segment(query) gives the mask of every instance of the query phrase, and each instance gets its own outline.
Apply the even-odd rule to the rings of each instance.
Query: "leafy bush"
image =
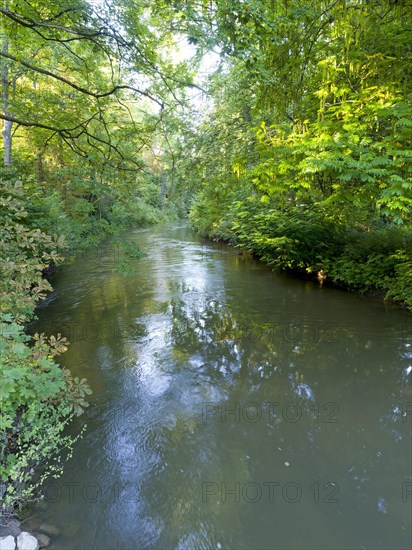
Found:
[[[21,182],[0,182],[0,312],[9,313],[16,321],[25,322],[31,318],[37,301],[45,296],[46,292],[51,288],[49,283],[42,278],[42,271],[52,263],[58,263],[62,258],[62,252],[66,246],[63,236],[50,235],[43,232],[38,228],[34,228],[27,207],[27,202],[23,193],[23,186]]]
[[[63,435],[63,430],[75,415],[81,413],[87,404],[85,398],[91,391],[84,380],[73,378],[68,370],[61,368],[53,358],[66,350],[67,341],[59,336],[36,335],[32,338],[24,334],[24,324],[33,318],[36,304],[52,287],[43,277],[41,272],[51,264],[59,262],[66,247],[63,236],[44,232],[35,223],[50,230],[55,223],[48,218],[48,205],[36,194],[28,198],[25,194],[25,183],[7,178],[0,183],[0,375],[2,382],[0,390],[1,409],[0,420],[0,513],[10,513],[34,495],[45,477],[51,474],[57,475],[61,472],[60,453],[63,448],[69,454],[76,439]],[[33,483],[35,474],[38,480]]]
[[[0,512],[11,513],[19,506],[35,495],[36,491],[46,477],[51,474],[58,475],[61,471],[61,459],[60,452],[63,448],[69,455],[77,438],[63,435],[63,431],[75,414],[80,415],[87,403],[84,399],[91,391],[84,380],[73,379],[69,371],[60,367],[53,358],[66,350],[66,339],[59,336],[47,338],[43,335],[35,335],[33,340],[25,334],[21,325],[11,322],[11,315],[4,315],[0,324],[0,374],[2,381],[0,396],[2,404],[0,419],[1,440],[0,445]],[[42,472],[35,483],[30,483],[40,466]]]
[[[400,301],[412,308],[412,232],[404,227],[389,227],[385,229],[380,229],[369,232],[350,232],[347,239],[347,243],[341,255],[329,267],[329,275],[334,282],[342,283],[350,287],[362,290],[375,290],[385,293],[386,297]]]
[[[234,244],[249,250],[266,263],[280,269],[298,270],[303,274],[315,274],[322,270],[324,275],[332,283],[362,291],[377,291],[412,308],[412,232],[406,225],[402,226],[378,223],[375,228],[367,228],[361,224],[355,228],[351,225],[329,215],[328,209],[322,205],[306,207],[289,207],[283,210],[266,206],[256,197],[233,203],[230,211],[217,222],[208,221],[207,232],[211,237],[230,241]],[[196,215],[191,219],[197,221]],[[202,224],[201,229],[207,229]]]

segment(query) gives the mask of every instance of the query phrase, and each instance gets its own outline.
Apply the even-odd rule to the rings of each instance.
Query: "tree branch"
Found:
[[[101,93],[93,92],[74,83],[69,80],[47,70],[33,65],[4,52],[0,52],[0,56],[16,62],[33,71],[55,79],[61,82],[86,95],[92,96],[97,99],[104,98],[109,96],[120,90],[129,90],[146,97],[158,104],[163,109],[163,103],[148,93],[129,85],[117,85],[107,92]]]
[[[142,169],[142,164],[131,158],[126,158],[119,148],[110,141],[107,141],[93,134],[87,130],[87,126],[99,113],[95,113],[92,117],[72,128],[66,129],[59,128],[38,122],[31,122],[22,120],[15,117],[2,114],[0,114],[0,119],[11,121],[24,127],[34,127],[44,129],[59,134],[68,146],[75,152],[87,159],[87,153],[80,148],[74,141],[84,135],[90,146],[92,144],[89,140],[93,140],[106,146],[109,151],[109,158],[111,151],[115,152],[124,162],[134,164],[139,170]],[[97,148],[104,157],[104,153],[93,144],[93,148]],[[81,130],[75,135],[72,133],[79,128]]]

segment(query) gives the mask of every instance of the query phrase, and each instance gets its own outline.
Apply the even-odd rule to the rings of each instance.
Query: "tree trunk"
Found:
[[[166,174],[167,173],[163,172],[162,177],[162,182],[160,196],[160,208],[163,209],[164,205],[165,194],[166,186]]]
[[[10,116],[9,105],[9,73],[7,63],[3,58],[1,69],[2,106],[3,114],[6,116]],[[12,122],[4,119],[2,135],[3,133],[4,153],[4,166],[12,166]],[[3,50],[5,54],[8,54],[8,39],[4,36]],[[8,9],[8,1],[6,1],[6,9]]]

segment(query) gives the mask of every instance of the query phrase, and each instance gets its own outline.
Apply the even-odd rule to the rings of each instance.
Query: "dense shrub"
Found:
[[[327,211],[321,207],[290,207],[282,211],[276,208],[265,207],[262,202],[252,197],[247,200],[234,202],[229,213],[220,217],[219,222],[198,223],[197,227],[213,238],[224,239],[249,250],[266,263],[276,268],[296,270],[306,274],[316,274],[323,269],[323,275],[329,282],[360,291],[372,291],[382,293],[386,297],[402,302],[412,309],[412,232],[408,227],[385,223],[376,223],[374,227],[367,228],[360,223],[357,227],[329,215]],[[196,224],[198,212],[191,218]]]
[[[36,227],[36,223],[50,230],[54,221],[48,217],[48,204],[35,195],[29,199],[24,192],[24,184],[8,178],[0,183],[0,375],[2,382],[0,392],[1,407],[0,420],[0,512],[13,513],[17,507],[32,497],[46,475],[60,473],[59,452],[63,447],[69,453],[75,439],[64,435],[63,430],[75,414],[80,414],[87,404],[84,398],[90,391],[85,380],[73,379],[69,371],[60,367],[54,358],[67,349],[65,339],[58,336],[35,335],[34,339],[24,334],[24,324],[33,318],[36,304],[52,287],[43,277],[42,272],[51,263],[61,261],[66,245],[62,235],[49,234]],[[40,463],[42,475],[37,477],[37,483],[31,483]]]
[[[65,339],[59,336],[47,338],[43,335],[35,335],[32,343],[30,337],[24,334],[22,325],[10,322],[10,315],[3,315],[0,325],[0,371],[2,382],[0,393],[0,398],[2,405],[0,420],[1,439],[0,444],[0,509],[2,513],[13,513],[16,508],[34,496],[45,477],[51,474],[58,475],[61,471],[61,449],[70,454],[76,438],[64,435],[63,431],[75,414],[80,414],[87,404],[84,397],[91,392],[84,380],[73,379],[67,369],[62,369],[53,358],[67,349]],[[41,475],[38,474],[36,483],[32,483],[33,477],[38,470],[41,465]]]

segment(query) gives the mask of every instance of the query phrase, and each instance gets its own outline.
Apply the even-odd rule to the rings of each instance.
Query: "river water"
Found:
[[[209,549],[305,549],[309,550],[410,549],[411,541],[412,316],[394,305],[280,275],[231,248],[203,241],[182,223],[172,223],[160,227],[130,231],[124,237],[144,250],[148,255],[124,270],[123,251],[115,241],[87,251],[57,275],[53,292],[38,312],[39,319],[30,329],[53,333],[62,332],[72,343],[60,361],[77,376],[87,378],[93,390],[88,411],[71,427],[74,434],[85,422],[88,426],[60,480],[46,483],[44,503],[30,510],[31,524],[48,523],[59,529],[50,548],[70,550]]]

